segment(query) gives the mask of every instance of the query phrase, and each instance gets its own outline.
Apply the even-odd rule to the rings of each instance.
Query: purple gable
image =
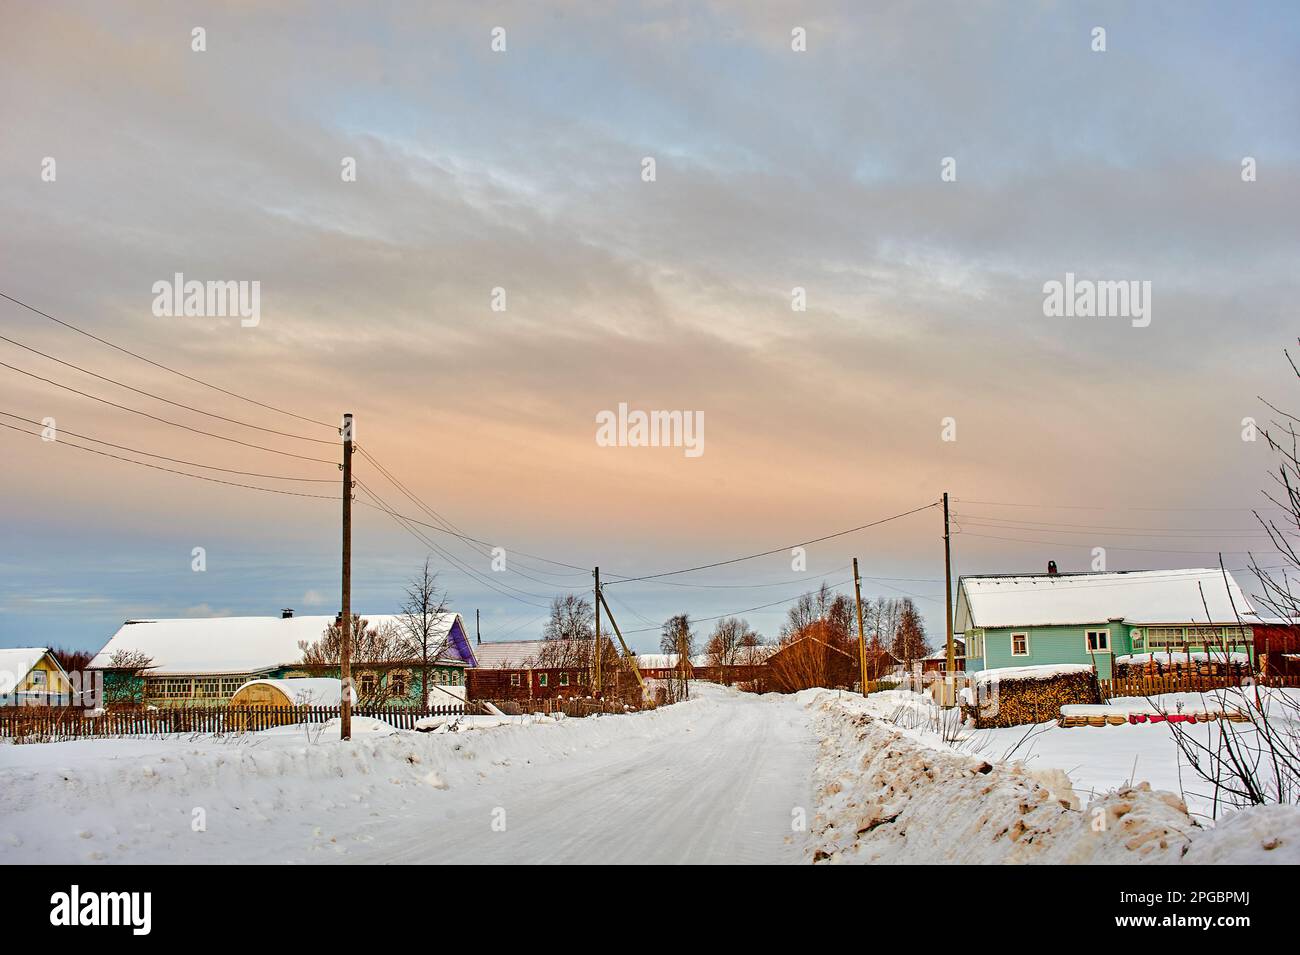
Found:
[[[454,648],[458,657],[472,667],[477,667],[477,661],[463,628],[459,615],[457,614],[449,632],[448,644]]]

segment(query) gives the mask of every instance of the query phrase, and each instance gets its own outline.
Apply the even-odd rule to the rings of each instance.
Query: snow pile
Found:
[[[1044,680],[1059,676],[1091,672],[1093,668],[1090,664],[1049,664],[1044,665],[999,668],[977,671],[971,675],[970,680],[976,684],[984,684],[1002,680]]]
[[[1114,658],[1115,665],[1145,665],[1154,662],[1167,666],[1185,666],[1191,663],[1223,662],[1244,665],[1249,663],[1248,653],[1236,651],[1195,651],[1191,652],[1181,651],[1158,651],[1120,655]]]
[[[1251,809],[1232,817],[1219,831],[1206,832],[1189,815],[1180,796],[1152,789],[1148,783],[1124,784],[1085,801],[1059,763],[1007,763],[961,753],[916,731],[906,732],[862,710],[866,701],[838,699],[822,692],[811,700],[815,725],[822,742],[815,778],[816,808],[809,849],[815,861],[867,863],[1153,863],[1241,861],[1291,863],[1300,858],[1300,809],[1293,807]],[[1094,733],[1091,740],[1105,741],[1110,733]]]

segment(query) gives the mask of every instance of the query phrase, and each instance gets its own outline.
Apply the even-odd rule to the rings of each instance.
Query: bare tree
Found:
[[[104,685],[104,701],[108,704],[128,703],[133,704],[137,702],[134,691],[134,680],[143,678],[146,670],[153,666],[153,659],[146,651],[122,648],[115,651],[110,655],[108,669],[125,678],[125,682],[114,679],[106,679]],[[140,702],[143,702],[144,696],[142,692]]]
[[[594,614],[592,602],[585,596],[570,593],[555,596],[551,602],[549,619],[543,631],[543,640],[563,640],[592,641],[594,637]]]
[[[718,621],[705,646],[705,650],[711,666],[718,667],[734,666],[738,663],[744,649],[758,645],[758,635],[754,633],[746,621],[735,617],[726,617]]]
[[[897,628],[893,636],[891,649],[895,657],[902,661],[909,669],[913,661],[923,658],[929,651],[923,619],[911,598],[901,598]]]
[[[358,679],[356,688],[359,706],[372,706],[381,705],[398,695],[393,677],[394,665],[411,661],[410,646],[400,627],[391,622],[373,626],[359,615],[353,614],[351,630],[351,658],[354,668],[370,665],[376,670],[374,681]],[[326,629],[316,642],[300,641],[299,648],[302,652],[302,664],[310,666],[327,666],[340,664],[343,630],[337,618]]]
[[[1239,722],[1219,718],[1203,728],[1182,722],[1170,726],[1183,756],[1209,789],[1216,818],[1221,804],[1237,807],[1270,803],[1300,804],[1300,696],[1256,683],[1250,687],[1227,687],[1207,693],[1221,711],[1236,714]],[[1290,629],[1300,622],[1300,552],[1297,547],[1300,522],[1300,416],[1264,402],[1276,416],[1269,427],[1260,429],[1277,460],[1270,476],[1273,485],[1263,493],[1281,516],[1255,514],[1277,554],[1268,556],[1270,565],[1280,559],[1280,566],[1264,567],[1252,553],[1248,564],[1259,585],[1254,601]],[[1231,672],[1230,651],[1235,641],[1224,634],[1218,637],[1226,671]],[[1256,621],[1244,622],[1233,600],[1239,633]],[[1300,371],[1288,351],[1283,353],[1298,378]],[[1225,590],[1232,601],[1227,570],[1222,570]],[[1207,604],[1204,611],[1207,622],[1213,621]]]
[[[670,699],[685,699],[689,697],[689,676],[692,656],[696,649],[696,638],[691,626],[689,614],[683,613],[668,618],[662,625],[660,647],[664,654],[675,654],[678,662],[669,681],[669,691]]]
[[[450,630],[443,619],[448,612],[448,595],[437,586],[437,574],[431,571],[430,562],[427,556],[421,569],[408,584],[399,619],[403,638],[408,646],[407,657],[417,657],[421,662],[421,707],[427,706],[429,698],[429,663],[431,656],[435,661],[446,648]]]

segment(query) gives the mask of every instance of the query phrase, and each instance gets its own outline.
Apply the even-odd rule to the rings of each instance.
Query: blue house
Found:
[[[1234,579],[1217,568],[1095,573],[963,576],[959,579],[954,628],[965,635],[968,671],[1064,663],[1094,664],[1101,679],[1112,679],[1114,659],[1120,655],[1150,652],[1245,652],[1253,659],[1253,635],[1250,623],[1258,617]]]

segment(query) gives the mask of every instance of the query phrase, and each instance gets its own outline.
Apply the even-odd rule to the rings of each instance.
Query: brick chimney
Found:
[[[1054,576],[1058,575],[1058,570],[1057,563],[1053,560],[1048,560],[1047,571],[1049,576]]]
[[[294,617],[294,610],[291,608],[283,608],[281,611],[282,619],[288,619]]]

